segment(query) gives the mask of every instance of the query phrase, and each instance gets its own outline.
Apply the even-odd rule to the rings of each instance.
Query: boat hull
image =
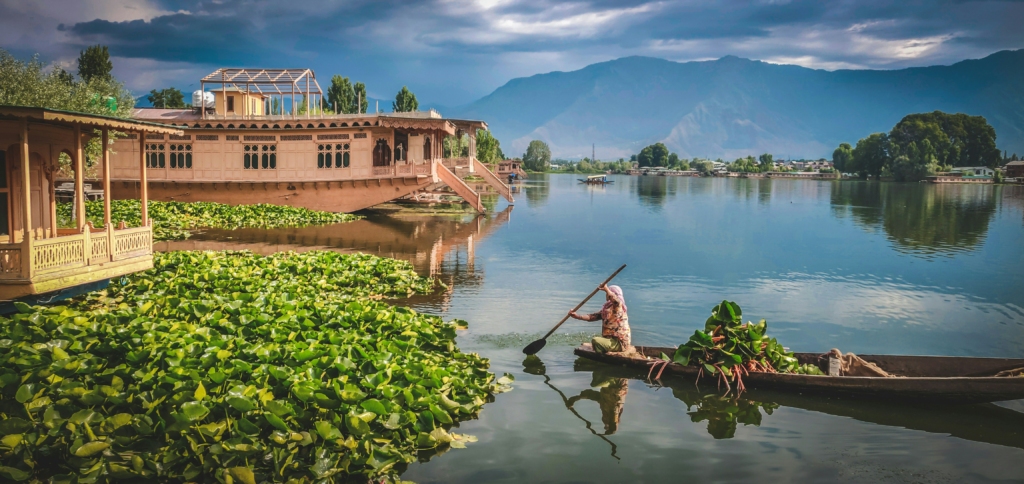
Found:
[[[967,404],[1024,399],[1024,377],[994,377],[1000,371],[1024,367],[1024,359],[947,357],[868,355],[860,355],[863,359],[877,363],[884,369],[903,376],[890,378],[844,376],[840,377],[779,373],[763,373],[753,372],[743,377],[745,388],[771,389],[849,398],[894,399]],[[676,348],[638,347],[648,358],[630,357],[613,354],[599,354],[587,347],[579,347],[573,351],[578,356],[606,363],[648,369],[661,354],[672,354]],[[671,363],[665,367],[664,374],[673,374],[696,379],[699,368]],[[818,353],[796,353],[797,358],[803,363],[818,364]]]

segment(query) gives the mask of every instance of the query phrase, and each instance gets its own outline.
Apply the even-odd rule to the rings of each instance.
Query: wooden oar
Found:
[[[527,355],[533,355],[540,351],[546,344],[546,339],[552,334],[570,317],[566,314],[559,323],[554,326],[549,332],[540,339],[533,342],[528,345],[523,349],[523,353]],[[600,289],[600,287],[605,285],[609,282],[620,272],[627,266],[624,264],[610,276],[601,284],[596,288],[580,303],[571,311],[574,312],[578,310],[590,300]]]

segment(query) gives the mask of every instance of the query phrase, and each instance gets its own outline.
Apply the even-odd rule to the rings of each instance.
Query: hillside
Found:
[[[966,60],[953,65],[895,70],[848,70],[828,71],[772,64],[729,56],[717,60],[681,63],[646,57],[630,57],[594,64],[573,72],[554,72],[512,80],[489,95],[466,106],[446,111],[447,116],[485,120],[510,154],[522,154],[531,138],[549,142],[554,156],[569,157],[589,156],[593,142],[599,158],[627,157],[649,143],[660,141],[684,157],[722,157],[727,159],[764,152],[787,157],[827,157],[841,141],[853,142],[872,132],[887,131],[907,113],[939,110],[985,116],[998,132],[998,148],[1024,154],[1024,50],[998,52],[980,60]]]

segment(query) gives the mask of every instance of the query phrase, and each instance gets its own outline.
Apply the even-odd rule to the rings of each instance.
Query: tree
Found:
[[[665,145],[661,143],[655,143],[644,148],[636,157],[640,167],[664,167],[669,165],[669,151]]]
[[[504,158],[499,156],[500,152],[500,142],[495,138],[491,134],[488,130],[477,130],[476,139],[477,159],[484,163],[494,163]]]
[[[397,93],[393,106],[393,112],[415,112],[418,108],[418,102],[415,95],[405,86]]]
[[[354,85],[354,94],[355,96],[352,100],[352,111],[348,111],[350,112],[359,114],[367,112],[368,106],[368,100],[365,83],[357,82]]]
[[[356,112],[356,97],[355,92],[349,78],[338,75],[333,75],[331,79],[331,84],[327,91],[327,107],[339,114],[347,114]]]
[[[545,142],[538,140],[532,140],[528,146],[527,152],[523,155],[523,165],[527,170],[534,171],[545,171],[550,163],[551,155],[550,148]]]
[[[714,165],[711,161],[705,160],[695,160],[691,164],[691,168],[703,174],[709,174],[714,170]]]
[[[853,165],[853,159],[852,146],[848,143],[841,143],[837,149],[833,152],[832,161],[835,169],[841,173],[846,172],[852,172],[856,171]]]
[[[862,178],[869,176],[880,177],[883,169],[888,165],[890,160],[888,136],[884,133],[874,133],[865,138],[859,140],[852,152],[854,163]]]
[[[772,170],[774,165],[773,155],[771,154],[765,153],[759,156],[760,168],[761,172],[768,172]]]
[[[680,162],[679,156],[675,153],[670,153],[668,157],[668,166],[673,168],[679,166]]]
[[[999,162],[1000,155],[995,143],[996,137],[995,131],[983,116],[971,116],[962,113],[950,114],[939,111],[907,115],[895,125],[888,135],[896,153],[901,153],[907,149],[910,143],[915,143],[920,147],[923,140],[928,140],[934,149],[938,163],[953,166],[982,166],[995,167]]]
[[[107,46],[96,45],[88,47],[83,51],[81,51],[78,60],[78,73],[80,78],[84,81],[88,82],[94,79],[111,79],[112,65]]]
[[[147,97],[148,101],[155,107],[162,108],[182,108],[186,107],[183,93],[177,89],[172,87],[160,90],[151,90],[149,95]]]

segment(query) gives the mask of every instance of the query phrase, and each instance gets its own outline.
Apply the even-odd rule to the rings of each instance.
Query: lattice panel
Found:
[[[142,228],[142,230],[132,229],[129,231],[115,232],[114,239],[114,253],[115,259],[123,258],[137,252],[152,252],[152,236],[151,231],[147,228]]]
[[[98,236],[91,239],[91,249],[90,260],[91,264],[102,263],[109,259],[108,240],[105,236]]]
[[[418,174],[430,174],[431,172],[431,168],[429,163],[425,163],[423,164],[419,164],[415,165],[415,173]]]
[[[5,275],[20,275],[21,267],[21,249],[2,249],[0,252],[0,274]]]
[[[393,174],[393,167],[389,166],[377,166],[373,168],[373,176],[385,176]]]
[[[84,238],[76,238],[68,240],[64,237],[40,241],[32,246],[33,260],[33,268],[37,271],[44,271],[76,265],[83,265],[85,261],[85,243]]]

